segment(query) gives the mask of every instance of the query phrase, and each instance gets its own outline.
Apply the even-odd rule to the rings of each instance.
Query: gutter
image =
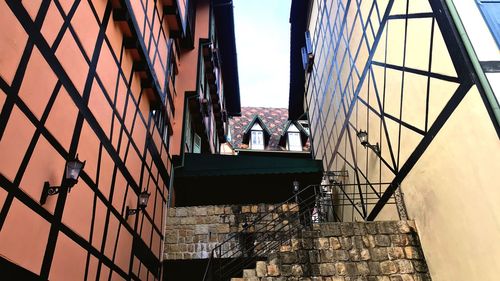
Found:
[[[500,106],[483,70],[482,69],[479,61],[461,20],[459,15],[453,2],[453,0],[444,0],[448,8],[451,17],[453,21],[466,50],[477,76],[479,84],[483,90],[487,100],[492,112],[496,128],[500,127]]]

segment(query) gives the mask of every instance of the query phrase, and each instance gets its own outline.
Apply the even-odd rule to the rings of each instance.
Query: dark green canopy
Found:
[[[296,158],[269,156],[243,155],[234,156],[232,155],[217,155],[195,154],[186,154],[184,160],[184,166],[180,169],[176,170],[176,176],[180,177],[201,176],[218,176],[241,175],[258,175],[281,174],[320,173],[322,170],[322,162],[308,158]]]
[[[185,154],[184,165],[174,171],[175,206],[184,206],[228,204],[273,203],[281,202],[293,195],[292,181],[298,180],[303,187],[312,184],[319,184],[322,176],[322,165],[321,161],[311,159],[309,154],[302,155],[281,153],[260,153],[264,155],[239,155],[235,156],[229,155]]]

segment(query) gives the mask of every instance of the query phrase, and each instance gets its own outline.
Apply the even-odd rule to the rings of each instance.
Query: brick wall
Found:
[[[193,259],[203,259],[208,258],[212,249],[217,245],[227,239],[231,240],[225,248],[230,249],[239,250],[241,242],[236,233],[242,230],[245,223],[250,224],[258,218],[263,216],[263,219],[253,227],[248,229],[249,232],[256,232],[260,233],[265,230],[275,227],[271,221],[279,217],[284,218],[291,216],[298,210],[296,204],[271,205],[267,204],[260,204],[256,205],[228,205],[172,208],[168,210],[168,216],[166,226],[166,230],[164,258],[168,260]],[[276,221],[283,223],[282,219]]]

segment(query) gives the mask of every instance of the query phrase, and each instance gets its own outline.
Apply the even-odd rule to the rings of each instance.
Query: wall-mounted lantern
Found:
[[[295,180],[293,182],[293,189],[294,193],[297,193],[299,190],[299,185],[300,185],[299,181]]]
[[[378,142],[374,145],[370,144],[368,140],[368,133],[365,131],[360,130],[357,134],[357,136],[359,139],[361,143],[365,148],[367,147],[371,149],[378,155],[380,155],[380,148]]]
[[[85,165],[86,161],[80,161],[77,154],[75,159],[70,160],[66,162],[64,177],[61,186],[50,186],[50,184],[47,180],[44,184],[40,200],[40,204],[44,205],[46,201],[48,196],[51,196],[60,193],[64,189],[70,192],[71,188],[77,183],[80,176],[80,174],[83,169]]]
[[[138,207],[139,208],[134,209],[130,209],[127,205],[126,210],[126,215],[125,219],[128,220],[128,218],[130,215],[134,215],[138,213],[138,212],[142,210],[143,211],[147,206],[150,194],[146,191],[144,191],[139,194]]]

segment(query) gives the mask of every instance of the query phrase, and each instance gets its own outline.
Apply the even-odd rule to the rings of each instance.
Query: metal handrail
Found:
[[[225,240],[211,250],[207,266],[204,274],[203,281],[227,281],[235,274],[266,255],[275,251],[284,245],[291,244],[292,239],[297,238],[303,230],[310,230],[313,223],[319,222],[342,221],[335,208],[348,205],[363,218],[363,213],[355,202],[356,198],[350,198],[355,193],[345,192],[343,184],[334,182],[333,184],[319,185],[310,185],[296,192],[293,196],[282,202],[274,205],[274,210],[278,211],[280,207],[287,205],[288,211],[264,223],[260,223],[272,213],[265,213],[253,220],[251,224],[242,230],[232,234]],[[335,203],[332,188],[340,188],[338,194],[342,196],[342,203]],[[364,202],[364,208],[373,203]],[[223,259],[229,259],[223,265]],[[367,195],[364,199],[371,199]]]
[[[320,185],[310,185],[302,189],[286,200],[273,206],[273,210],[277,210],[284,205],[287,205],[289,213],[283,216],[279,216],[263,224],[258,224],[265,218],[269,216],[269,212],[260,216],[244,229],[232,235],[212,249],[209,257],[207,266],[204,275],[203,280],[208,281],[211,273],[215,264],[214,258],[235,258],[239,257],[250,259],[255,258],[267,251],[271,250],[275,250],[277,246],[281,246],[284,240],[289,240],[292,238],[289,230],[289,235],[279,241],[274,234],[282,232],[285,227],[291,229],[290,225],[301,225],[296,222],[300,220],[300,206],[297,201],[300,197],[302,206],[303,205],[313,205],[317,196],[316,190]],[[236,239],[249,233],[248,229],[253,229],[252,234],[261,234],[260,238],[267,238],[265,239],[260,239],[260,243],[255,243],[250,247],[231,246],[222,253],[222,248]],[[219,267],[216,271],[220,275],[224,269],[228,269],[227,266],[233,266],[227,271],[232,272],[235,266],[239,268],[238,264],[232,265],[237,261],[234,259],[222,267],[219,262]],[[273,249],[266,249],[269,247],[265,247],[258,251],[254,251],[260,246],[268,240],[268,238],[273,238],[268,246],[273,244]],[[252,235],[246,235],[243,244],[247,244],[249,239],[253,239]],[[301,198],[304,194],[312,191],[312,194],[305,198]],[[307,209],[301,213],[307,212]],[[270,236],[273,232],[273,237]]]

